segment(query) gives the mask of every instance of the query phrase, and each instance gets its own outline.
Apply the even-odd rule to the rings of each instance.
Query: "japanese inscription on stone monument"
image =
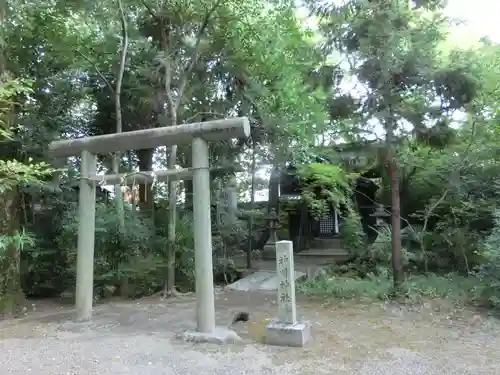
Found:
[[[279,308],[278,317],[281,323],[296,324],[295,284],[295,281],[293,255],[293,246],[291,241],[278,241],[276,245],[278,288],[278,302]]]

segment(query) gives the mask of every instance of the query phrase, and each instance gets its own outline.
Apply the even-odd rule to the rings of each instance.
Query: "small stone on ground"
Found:
[[[214,331],[209,333],[199,332],[195,330],[188,330],[179,334],[178,334],[177,338],[185,340],[184,341],[200,343],[208,343],[223,344],[234,343],[242,341],[240,337],[233,331],[226,327],[216,327]]]

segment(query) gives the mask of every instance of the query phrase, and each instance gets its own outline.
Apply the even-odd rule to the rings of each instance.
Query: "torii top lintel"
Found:
[[[234,118],[186,124],[118,133],[67,140],[54,141],[49,146],[49,152],[50,156],[58,158],[80,155],[84,149],[94,154],[110,153],[119,151],[122,152],[129,150],[148,149],[163,146],[169,146],[188,143],[194,138],[201,138],[209,142],[240,138],[244,139],[250,137],[250,125],[247,117]]]

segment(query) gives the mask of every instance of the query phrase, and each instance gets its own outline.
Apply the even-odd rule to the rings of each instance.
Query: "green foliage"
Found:
[[[15,186],[19,186],[25,184],[39,183],[39,181],[55,172],[55,169],[51,168],[48,164],[44,162],[27,164],[14,160],[8,160],[6,161],[0,160],[0,194],[1,194],[11,189]]]
[[[31,247],[35,245],[36,239],[32,234],[23,229],[19,232],[14,234],[13,236],[9,236],[1,235],[0,238],[0,259],[6,256],[6,253],[10,247],[14,247],[22,251],[27,247]]]
[[[354,115],[355,111],[360,107],[357,104],[355,99],[350,95],[342,95],[330,99],[328,106],[330,117],[333,120],[337,120],[348,119]]]
[[[302,190],[302,196],[307,203],[311,211],[317,216],[321,216],[329,210],[329,205],[337,209],[341,206],[349,205],[352,190],[351,183],[347,174],[341,167],[335,165],[322,163],[314,163],[306,165],[300,165],[297,170],[297,174],[301,182]]]
[[[479,266],[477,275],[482,281],[485,286],[481,295],[481,302],[488,305],[496,308],[500,307],[500,211],[495,209],[494,216],[494,221],[495,225],[491,233],[485,241],[481,255],[484,259],[484,262]]]
[[[387,269],[380,269],[380,275],[374,273],[370,273],[363,279],[355,277],[340,277],[327,271],[323,271],[314,280],[304,281],[297,282],[297,291],[303,294],[344,299],[388,299],[391,292],[392,283]]]
[[[467,70],[458,68],[452,68],[443,71],[437,72],[434,78],[436,89],[436,93],[445,100],[449,109],[458,109],[470,103],[478,96],[479,88],[477,79],[468,72]]]
[[[257,115],[261,120],[261,129],[265,131],[267,139],[271,140],[276,151],[283,155],[287,154],[291,141],[301,143],[313,140],[315,135],[322,130],[325,117],[325,113],[322,103],[325,95],[320,88],[314,90],[306,83],[306,75],[321,63],[321,57],[311,40],[312,32],[297,23],[294,8],[268,6],[270,4],[257,2],[243,7],[240,17],[235,19],[231,29],[226,30],[228,41],[226,45],[232,72],[245,84],[240,94],[254,107]],[[239,74],[233,70],[240,66],[246,66]],[[276,35],[287,35],[287,38],[276,38]]]
[[[19,227],[17,207],[20,188],[30,185],[42,185],[42,180],[54,172],[46,162],[33,163],[33,158],[27,158],[28,163],[24,163],[9,146],[17,141],[16,136],[24,130],[22,126],[17,125],[13,121],[15,108],[23,108],[15,100],[15,96],[24,95],[30,92],[29,85],[29,80],[16,79],[7,74],[2,66],[0,73],[0,210],[2,216],[0,220],[0,266],[2,270],[0,281],[0,312],[14,312],[20,308],[24,297],[21,288],[21,269],[20,264],[21,252],[25,247],[33,244],[36,240],[24,229]],[[0,50],[0,64],[3,64],[3,46]],[[1,8],[0,13],[5,12]]]
[[[165,261],[161,253],[154,248],[160,241],[155,235],[151,221],[129,211],[126,216],[124,233],[120,229],[119,218],[113,205],[97,204],[96,208],[94,277],[97,289],[109,285],[120,286],[121,279],[127,278],[130,296],[148,295],[162,288],[165,269]],[[72,281],[76,276],[76,250],[78,227],[77,205],[71,203],[60,219],[61,226],[60,233],[55,240],[59,249],[64,249],[66,265],[68,272],[68,288],[72,288]],[[152,239],[156,239],[156,244]]]
[[[319,296],[326,298],[351,299],[364,301],[385,300],[392,298],[393,292],[393,283],[390,269],[378,267],[374,272],[367,273],[364,277],[343,276],[333,272],[323,272],[312,281],[302,281],[297,284],[297,290],[303,294]],[[407,277],[404,287],[406,299],[410,302],[417,302],[424,298],[447,298],[458,303],[468,303],[474,300],[481,286],[475,278],[465,277],[451,273],[443,276],[434,274],[422,275],[417,274]]]
[[[174,246],[176,253],[176,270],[179,282],[179,286],[188,290],[193,290],[195,283],[195,276],[194,272],[195,268],[194,261],[194,248],[193,225],[193,219],[191,215],[187,214],[180,217],[177,223],[176,236]]]
[[[361,221],[361,218],[359,214],[353,210],[344,217],[343,222],[341,229],[340,235],[342,246],[345,249],[358,256],[362,256],[363,252],[366,247],[366,240]]]
[[[498,191],[495,187],[496,176],[499,171],[496,162],[496,147],[491,139],[481,136],[479,130],[472,135],[467,129],[470,123],[464,122],[464,131],[457,133],[456,142],[441,149],[435,149],[425,146],[415,145],[413,149],[401,152],[401,158],[410,172],[406,182],[406,189],[402,194],[402,205],[406,211],[406,217],[416,224],[427,226],[416,231],[419,243],[425,252],[424,256],[428,262],[429,267],[453,269],[468,273],[482,260],[477,251],[481,238],[492,226],[492,210],[498,198]],[[479,127],[482,121],[476,121],[475,127]]]
[[[377,228],[378,234],[377,238],[373,244],[369,248],[369,257],[379,264],[383,264],[388,265],[391,263],[392,255],[392,248],[391,244],[392,232],[391,227],[387,225],[384,225]],[[402,263],[404,266],[408,265],[411,256],[407,249],[402,248]]]
[[[0,72],[0,141],[8,140],[12,140],[12,130],[11,125],[5,116],[9,113],[15,103],[14,104],[13,98],[18,94],[30,92],[30,81],[13,78],[7,74]]]
[[[238,220],[233,223],[223,220],[216,230],[217,236],[213,237],[213,258],[214,278],[222,280],[227,284],[234,282],[237,278],[239,273],[234,258],[236,251],[240,249],[241,244],[245,243],[248,236],[247,222]],[[253,220],[253,225],[259,228],[263,228],[267,225],[263,215],[259,212],[247,212],[247,215],[251,216]],[[258,239],[254,236],[254,244]],[[262,219],[260,223],[255,219]]]
[[[10,160],[0,160],[0,195],[15,187],[25,184],[30,184],[37,183],[44,178],[52,174],[55,170],[45,162],[33,163],[33,158],[28,158],[28,164],[22,162],[14,159]],[[27,94],[31,92],[30,81],[12,78],[0,73],[0,142],[7,142],[13,140],[13,130],[19,132],[21,128],[14,129],[9,120],[10,112],[15,104],[14,97],[21,94]]]
[[[335,149],[332,139],[363,141],[374,133],[373,121],[405,138],[394,144],[401,169],[401,202],[403,222],[403,259],[406,270],[469,274],[477,267],[479,279],[485,286],[483,298],[491,305],[498,305],[498,258],[495,254],[497,229],[493,224],[493,210],[500,199],[498,185],[500,145],[499,46],[485,39],[469,49],[449,45],[446,35],[449,26],[440,1],[347,1],[341,6],[316,2],[310,7],[320,16],[318,33],[299,23],[293,1],[277,4],[259,0],[218,2],[199,41],[193,39],[215,1],[193,0],[163,3],[124,1],[130,44],[122,91],[123,131],[157,127],[165,121],[168,85],[174,100],[184,82],[184,99],[178,110],[178,123],[249,115],[258,163],[281,165],[286,155],[318,146]],[[28,293],[46,284],[58,290],[73,287],[76,251],[77,211],[72,197],[59,221],[56,242],[45,233],[33,238],[29,211],[36,202],[46,203],[39,192],[53,171],[46,158],[47,143],[60,137],[105,134],[115,131],[114,89],[121,27],[115,2],[73,1],[69,4],[9,1],[6,19],[1,21],[0,78],[0,194],[22,192],[22,203],[12,213],[12,229],[0,235],[0,249],[14,248],[23,251],[23,284]],[[390,227],[382,227],[374,244],[366,246],[359,217],[352,206],[351,177],[338,165],[306,164],[298,169],[304,187],[304,198],[318,217],[330,206],[348,208],[341,234],[343,246],[359,257],[349,270],[351,277],[326,275],[309,288],[332,296],[387,298],[390,294]],[[127,278],[132,297],[160,290],[165,279],[166,208],[158,188],[152,197],[156,205],[154,219],[143,212],[127,212],[125,233],[120,233],[115,210],[99,203],[96,227],[96,287],[119,286]],[[194,264],[192,216],[187,209],[179,215],[175,243],[177,275],[182,288],[192,289]],[[450,277],[409,275],[407,291],[428,296],[445,296],[460,286],[469,295],[469,280],[450,273]],[[214,228],[214,267],[226,271],[229,260],[247,235],[240,221],[234,228]],[[211,146],[212,163],[249,159],[244,143],[220,142]],[[122,170],[133,171],[154,165],[150,154],[132,151],[123,155]],[[359,80],[367,89],[345,94],[343,78]],[[178,165],[190,165],[189,148],[179,145]],[[98,168],[109,168],[109,156],[102,154]],[[71,160],[65,179],[79,174]],[[254,214],[255,228],[264,229],[266,222]],[[402,123],[412,123],[414,130],[400,129]],[[164,163],[164,152],[154,162]],[[351,67],[341,67],[340,61],[348,61]],[[460,110],[465,120],[457,122]],[[488,234],[484,249],[480,246]]]

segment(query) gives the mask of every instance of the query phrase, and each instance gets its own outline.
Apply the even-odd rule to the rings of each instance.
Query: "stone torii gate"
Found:
[[[218,334],[215,325],[215,312],[213,283],[210,196],[209,142],[249,137],[250,131],[249,120],[245,117],[219,120],[127,132],[52,142],[49,146],[49,156],[58,159],[81,155],[81,170],[79,200],[79,221],[77,251],[76,304],[77,321],[88,321],[92,318],[93,296],[93,283],[95,228],[95,204],[96,182],[113,184],[132,181],[150,181],[154,176],[157,181],[193,179],[194,210],[194,231],[197,321],[197,334],[208,336]],[[122,152],[133,149],[148,149],[186,143],[192,141],[192,167],[179,170],[146,171],[134,174],[96,175],[97,160],[96,154],[118,152]],[[196,339],[204,338],[192,336]]]

